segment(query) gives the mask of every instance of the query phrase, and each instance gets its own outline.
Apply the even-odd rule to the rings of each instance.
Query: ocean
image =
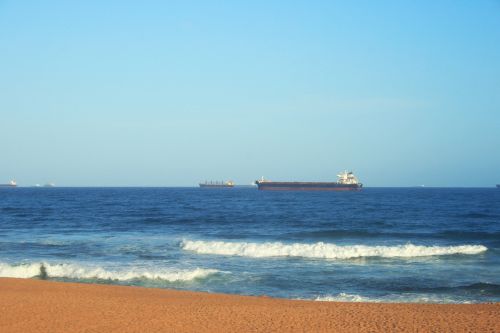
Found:
[[[368,188],[353,192],[286,192],[260,191],[250,188],[216,189],[181,188],[0,188],[0,277],[42,278],[51,280],[180,289],[224,293],[328,301],[466,303],[500,302],[500,190],[492,188]]]

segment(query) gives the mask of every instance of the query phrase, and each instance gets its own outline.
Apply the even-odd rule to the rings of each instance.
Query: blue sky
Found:
[[[500,1],[211,1],[0,1],[0,183],[15,178],[22,186],[51,181],[64,186],[193,186],[206,179],[232,179],[243,185],[263,176],[275,180],[332,180],[339,170],[352,169],[367,186],[492,186],[500,181]]]

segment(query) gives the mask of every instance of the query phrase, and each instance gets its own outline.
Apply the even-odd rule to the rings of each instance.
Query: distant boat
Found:
[[[17,184],[15,180],[11,180],[9,183],[5,184],[0,184],[0,187],[17,187]]]
[[[262,177],[262,179],[255,182],[257,185],[259,190],[291,190],[314,191],[335,191],[358,190],[362,188],[363,184],[361,184],[352,172],[344,171],[338,175],[338,182],[332,182],[278,182],[266,180]]]
[[[230,181],[206,181],[203,183],[199,183],[199,187],[202,188],[233,188],[235,185],[233,181],[229,180]]]
[[[496,187],[499,188],[500,188],[500,184],[496,184]]]
[[[43,187],[55,187],[55,184],[53,183],[48,183],[43,185],[45,186]]]

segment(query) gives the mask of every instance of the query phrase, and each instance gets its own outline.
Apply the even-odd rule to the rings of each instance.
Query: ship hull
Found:
[[[360,190],[363,186],[360,184],[341,184],[334,182],[276,182],[264,181],[266,182],[256,181],[259,190],[286,191],[353,191]]]
[[[199,184],[199,187],[202,188],[233,188],[234,186],[235,185],[221,184]]]

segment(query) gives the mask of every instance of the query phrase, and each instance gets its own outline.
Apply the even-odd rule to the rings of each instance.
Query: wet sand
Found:
[[[500,303],[488,304],[390,304],[299,301],[258,297],[253,297],[121,286],[68,283],[23,279],[0,278],[0,333],[23,332],[73,332],[142,332],[146,333],[159,332],[372,332],[500,332]]]

